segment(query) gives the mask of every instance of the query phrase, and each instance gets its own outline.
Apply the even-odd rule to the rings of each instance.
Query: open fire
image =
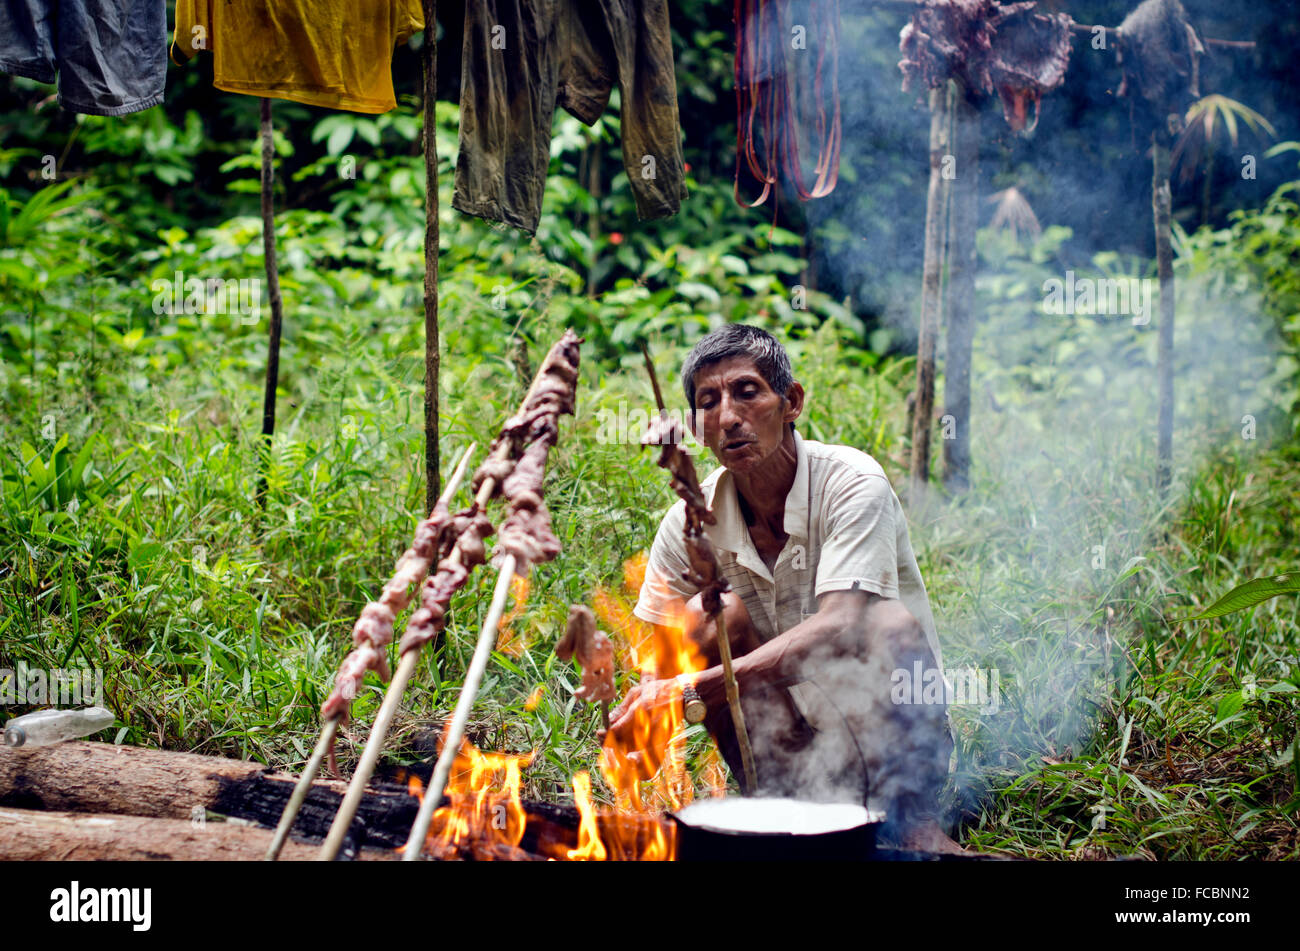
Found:
[[[579,820],[576,847],[558,848],[552,843],[543,845],[547,859],[672,861],[676,851],[673,825],[660,820],[662,813],[679,809],[695,799],[697,783],[703,796],[722,796],[725,792],[728,778],[716,749],[710,746],[697,765],[697,777],[692,780],[680,703],[666,716],[638,718],[630,732],[632,738],[625,746],[608,737],[600,752],[599,772],[614,806],[599,808],[591,774],[580,770],[571,779]],[[448,803],[435,811],[425,850],[435,858],[516,856],[527,829],[527,813],[521,796],[523,771],[532,761],[534,753],[483,752],[463,740],[445,789]],[[602,626],[612,634],[619,666],[638,670],[643,677],[665,677],[701,669],[703,661],[682,636],[684,617],[671,627],[675,636],[659,637],[653,628],[633,616],[630,603],[644,576],[645,554],[625,563],[623,591],[598,589],[591,605]],[[515,587],[512,621],[522,616],[528,592],[526,584]],[[424,785],[414,776],[409,780],[411,794],[423,800]],[[524,637],[513,632],[506,642]]]

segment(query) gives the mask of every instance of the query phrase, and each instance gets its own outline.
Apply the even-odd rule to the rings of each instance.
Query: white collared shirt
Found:
[[[881,466],[870,456],[853,448],[804,440],[796,431],[797,470],[785,504],[784,529],[789,538],[770,571],[750,538],[730,472],[721,466],[701,483],[718,523],[705,529],[717,552],[723,575],[742,599],[761,640],[768,641],[817,613],[819,597],[829,592],[858,589],[901,601],[922,626],[938,666],[942,669],[942,657],[928,598],[911,544],[902,507]],[[683,537],[685,503],[679,500],[663,518],[651,549],[634,615],[651,623],[668,624],[681,615],[679,606],[698,590],[681,578],[688,565]]]

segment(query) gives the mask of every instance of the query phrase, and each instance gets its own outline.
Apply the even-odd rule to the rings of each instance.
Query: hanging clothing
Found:
[[[316,106],[373,114],[396,108],[391,72],[393,46],[425,28],[420,0],[178,0],[171,58],[180,65],[204,49],[212,51],[215,88],[245,95],[285,99]]]
[[[158,105],[163,99],[166,69],[166,0],[0,0],[0,71],[57,86],[60,105],[69,111],[91,115],[120,116]]]
[[[456,167],[453,206],[462,212],[505,223],[530,233],[535,232],[540,216],[549,161],[552,120],[557,104],[589,126],[603,113],[615,82],[620,90],[623,158],[639,216],[644,219],[676,215],[686,193],[667,0],[467,0],[464,28],[459,158]]]

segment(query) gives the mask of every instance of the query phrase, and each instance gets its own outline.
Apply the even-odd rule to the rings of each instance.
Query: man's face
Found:
[[[734,356],[707,366],[697,372],[695,378],[696,391],[693,430],[697,438],[707,446],[723,466],[735,472],[750,472],[757,468],[779,448],[788,430],[788,424],[801,414],[803,390],[796,382],[791,388],[790,399],[784,399],[769,386],[750,358],[742,356]]]

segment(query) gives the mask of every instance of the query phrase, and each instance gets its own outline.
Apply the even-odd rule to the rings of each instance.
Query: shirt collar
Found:
[[[706,533],[716,548],[738,553],[754,548],[739,503],[739,498],[730,472],[724,467],[718,467],[706,480],[703,487],[709,494],[709,502],[717,519],[717,525],[706,526]],[[785,501],[783,528],[788,536],[808,539],[809,493],[809,462],[804,442],[796,430],[795,437],[797,466],[794,480]]]

